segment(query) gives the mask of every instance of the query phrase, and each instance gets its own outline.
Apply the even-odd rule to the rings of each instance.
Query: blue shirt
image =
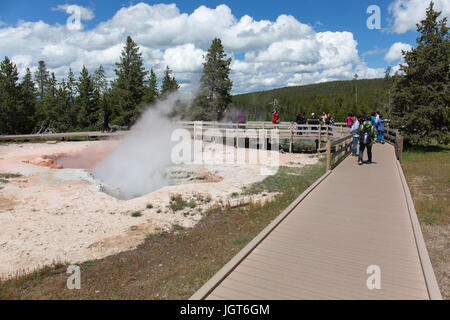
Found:
[[[377,123],[377,130],[379,131],[383,131],[385,130],[384,125],[384,119],[379,119]]]

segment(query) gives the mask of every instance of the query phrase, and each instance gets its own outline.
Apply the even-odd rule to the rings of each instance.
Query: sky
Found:
[[[359,79],[383,77],[387,67],[391,66],[395,72],[402,61],[402,50],[409,50],[416,45],[416,23],[423,19],[429,2],[425,0],[287,0],[245,1],[241,0],[203,1],[187,0],[181,1],[69,0],[0,0],[0,56],[8,56],[17,66],[22,77],[28,67],[35,72],[39,60],[44,60],[49,68],[60,80],[66,76],[70,66],[78,74],[85,65],[91,73],[102,63],[110,79],[114,78],[114,68],[129,34],[140,48],[146,69],[153,68],[160,80],[167,65],[174,71],[174,75],[185,91],[193,91],[202,73],[203,58],[215,36],[220,38],[227,54],[232,60],[230,77],[233,82],[233,94],[271,89],[280,87],[349,79],[357,72]],[[450,17],[450,0],[435,0],[435,9],[442,11],[442,17]]]

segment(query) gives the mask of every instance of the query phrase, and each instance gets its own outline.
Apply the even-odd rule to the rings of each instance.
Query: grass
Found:
[[[241,235],[233,240],[233,243],[237,245],[246,244],[252,240],[253,238],[252,236],[246,235]]]
[[[176,231],[181,231],[185,229],[184,227],[178,224],[173,224],[172,227],[173,230]]]
[[[321,176],[326,171],[322,163],[314,166],[306,166],[298,171],[303,177],[295,176],[283,191],[280,185],[278,189],[282,191],[270,202],[263,204],[253,204],[232,208],[217,205],[206,211],[202,220],[193,228],[149,235],[137,249],[93,261],[91,266],[82,271],[81,290],[67,290],[66,285],[67,276],[64,268],[42,274],[38,283],[26,277],[0,282],[0,299],[187,299],[207,281],[288,206],[302,192]],[[179,202],[181,198],[174,196],[174,202]]]
[[[142,211],[136,211],[132,213],[131,216],[134,217],[138,217],[142,216]]]
[[[402,153],[402,167],[411,192],[417,214],[420,222],[423,235],[438,283],[442,295],[444,299],[450,299],[450,263],[448,257],[448,244],[450,225],[450,153],[450,146],[434,146],[432,147],[422,147],[410,148]]]
[[[146,208],[148,209],[152,209],[153,207],[153,205],[151,204],[147,204]]]
[[[274,175],[266,177],[263,181],[254,184],[249,187],[243,189],[242,195],[250,195],[269,192],[270,193],[282,192],[286,190],[296,188],[298,184],[300,174],[304,178],[315,177],[322,170],[322,166],[318,166],[312,167],[305,171],[303,168],[291,167],[280,167],[277,173]]]
[[[450,170],[450,147],[435,148],[430,149],[418,148],[405,151],[402,156],[402,167],[413,197],[416,211],[421,222],[432,224],[450,224],[450,200],[449,196]]]
[[[177,195],[173,195],[170,197],[170,201],[169,208],[174,211],[178,211],[183,209],[189,206],[189,203],[185,200],[184,200],[180,194],[175,194]]]
[[[292,151],[295,153],[315,153],[316,151],[316,147],[315,143],[307,143],[300,141],[293,141],[292,147]],[[289,140],[284,140],[280,141],[280,149],[281,149],[286,152],[289,152],[290,144]]]
[[[6,179],[17,178],[22,176],[21,174],[13,173],[0,173],[0,178]]]
[[[15,178],[22,177],[22,175],[17,173],[0,173],[0,183],[5,183],[3,184],[9,183],[9,179]]]
[[[192,200],[188,202],[187,206],[190,208],[195,208],[197,205],[195,201]]]

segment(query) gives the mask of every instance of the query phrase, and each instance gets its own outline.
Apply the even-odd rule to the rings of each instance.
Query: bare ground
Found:
[[[67,266],[63,264],[38,270],[32,274],[0,282],[0,299],[187,299],[236,254],[255,236],[286,208],[298,195],[324,173],[324,165],[316,165],[298,169],[287,168],[289,172],[296,170],[303,178],[291,174],[290,181],[280,181],[278,188],[279,193],[274,200],[265,204],[250,204],[232,208],[228,206],[213,208],[204,214],[204,218],[193,228],[185,229],[179,226],[174,226],[171,231],[148,235],[144,242],[134,249],[93,261],[88,261],[81,264],[81,290],[70,290],[65,286],[68,277],[66,273]],[[265,190],[261,186],[257,189]]]

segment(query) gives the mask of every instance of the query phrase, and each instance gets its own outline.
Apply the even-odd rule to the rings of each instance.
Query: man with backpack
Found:
[[[358,163],[361,166],[363,162],[363,154],[365,149],[367,149],[368,163],[372,163],[372,147],[375,140],[377,136],[375,129],[369,117],[364,117],[364,121],[360,127],[360,132],[359,139],[360,145]]]

